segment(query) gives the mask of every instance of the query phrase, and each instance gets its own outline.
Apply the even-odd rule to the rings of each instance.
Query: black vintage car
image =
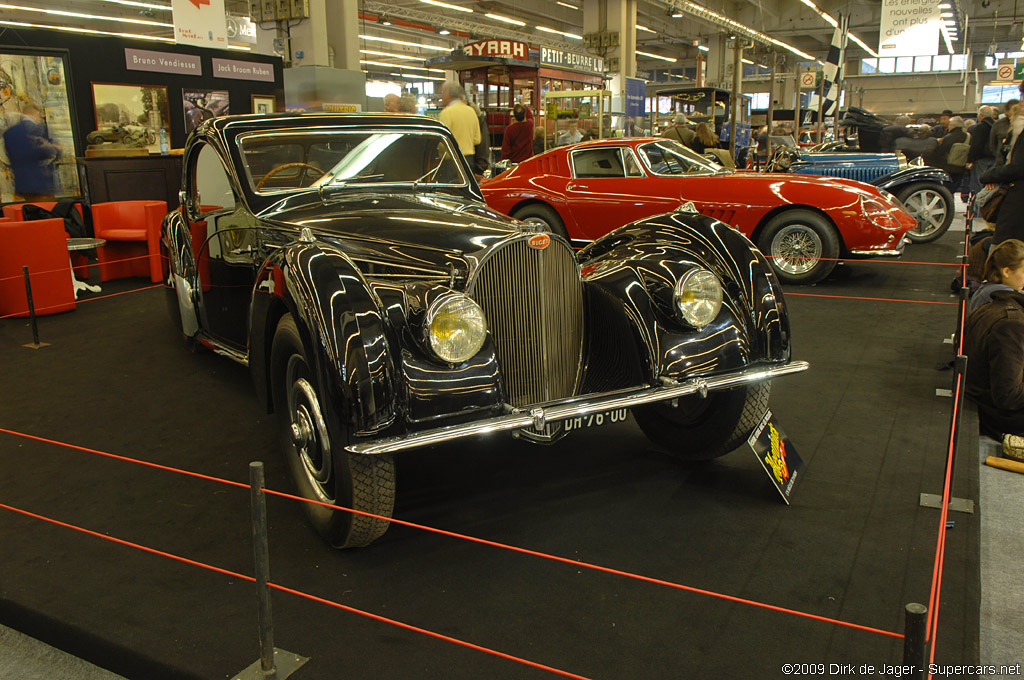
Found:
[[[573,428],[620,420],[631,410],[648,437],[684,458],[708,458],[736,449],[766,410],[770,378],[807,369],[806,363],[790,360],[790,332],[782,293],[767,261],[746,238],[726,224],[683,209],[625,226],[576,253],[564,239],[497,213],[487,205],[448,128],[426,117],[391,115],[232,116],[207,121],[189,137],[185,153],[181,206],[165,218],[161,243],[169,309],[187,339],[248,365],[261,401],[278,416],[284,450],[295,482],[304,497],[379,515],[371,517],[307,503],[313,525],[337,547],[366,546],[385,532],[394,502],[394,452],[508,430],[534,442],[552,442]]]

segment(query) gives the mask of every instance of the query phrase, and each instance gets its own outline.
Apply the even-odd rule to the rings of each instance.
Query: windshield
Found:
[[[341,187],[379,184],[416,186],[433,185],[464,186],[468,181],[447,138],[439,134],[421,131],[381,130],[289,130],[257,133],[244,136],[240,141],[241,155],[252,190],[260,194],[280,193],[313,187]]]
[[[675,141],[665,139],[644,144],[639,147],[643,159],[653,173],[659,175],[710,174],[730,172],[723,167]]]

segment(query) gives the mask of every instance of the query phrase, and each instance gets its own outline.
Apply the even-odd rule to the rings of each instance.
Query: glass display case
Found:
[[[582,89],[578,90],[552,91],[544,92],[539,124],[544,130],[544,150],[589,139],[610,137],[613,133],[608,116],[611,106],[611,92],[607,90],[593,89]]]

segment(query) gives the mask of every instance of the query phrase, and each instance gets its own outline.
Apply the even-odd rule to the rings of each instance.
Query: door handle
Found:
[[[579,190],[581,187],[580,185],[570,184],[565,188],[569,191]]]

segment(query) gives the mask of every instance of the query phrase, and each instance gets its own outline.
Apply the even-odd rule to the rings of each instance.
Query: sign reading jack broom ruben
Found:
[[[789,504],[793,489],[804,465],[795,448],[778,425],[769,409],[748,438],[748,444],[752,449],[785,502]]]

